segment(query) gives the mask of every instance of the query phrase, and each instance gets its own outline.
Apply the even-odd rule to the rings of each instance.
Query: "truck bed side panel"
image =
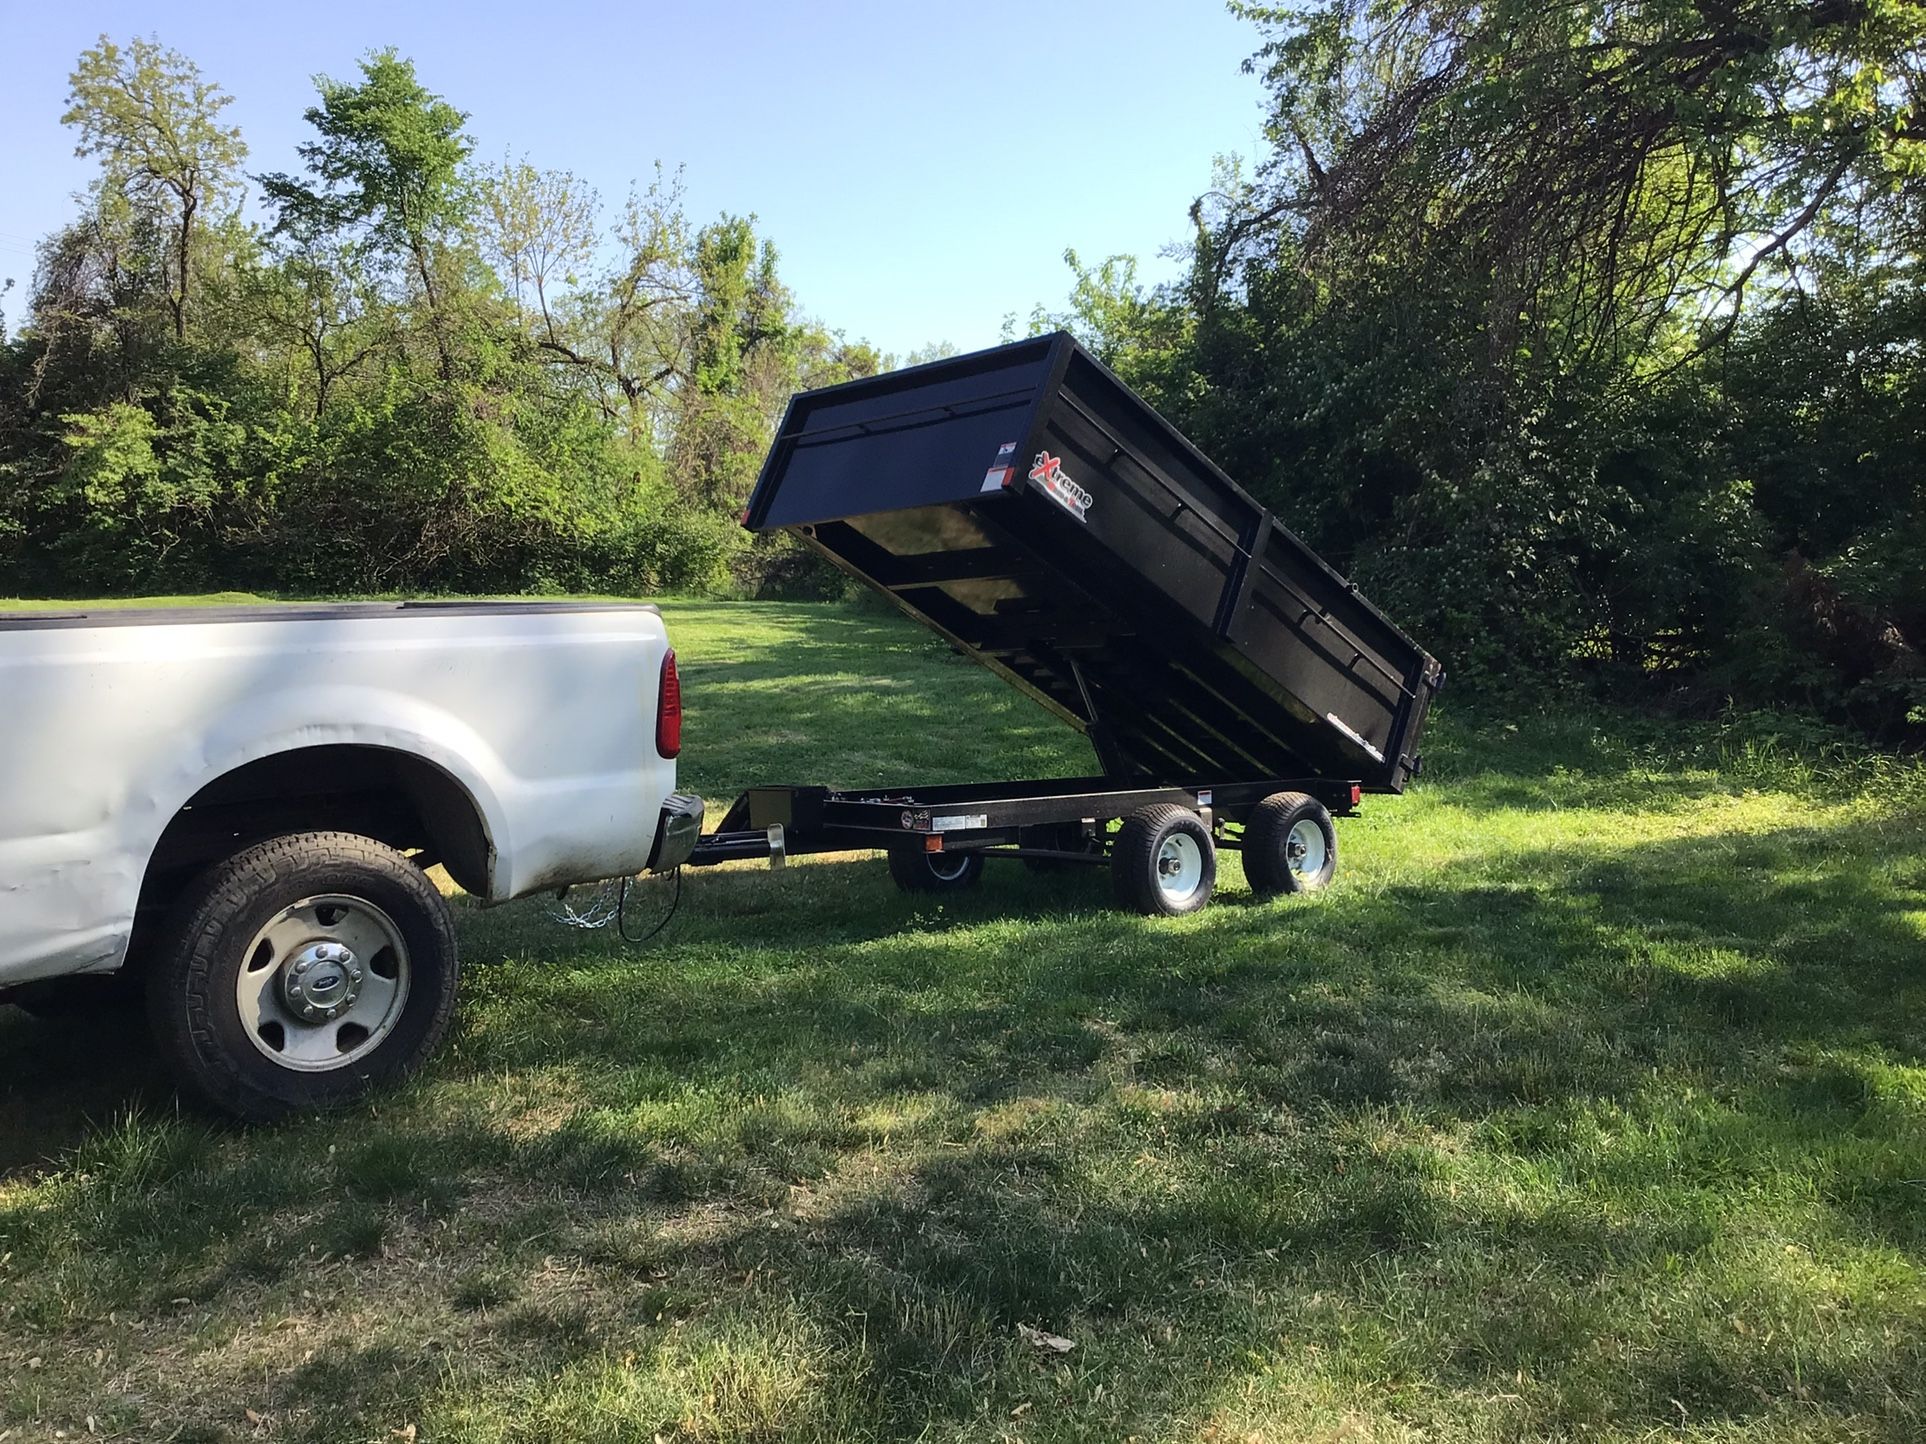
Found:
[[[249,761],[310,747],[349,745],[390,749],[429,761],[453,779],[476,805],[489,838],[487,899],[498,901],[554,886],[640,870],[647,862],[657,810],[674,785],[674,764],[657,758],[653,744],[654,690],[666,641],[653,610],[576,608],[535,615],[507,610],[208,621],[185,610],[163,624],[16,628],[0,637],[0,872],[0,985],[74,971],[110,971],[121,964],[147,860],[167,823],[200,789]]]

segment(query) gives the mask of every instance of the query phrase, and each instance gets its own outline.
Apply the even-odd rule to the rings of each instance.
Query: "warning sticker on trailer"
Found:
[[[1073,481],[1062,471],[1061,460],[1044,451],[1039,452],[1028,475],[1030,480],[1039,484],[1048,495],[1079,521],[1087,521],[1087,514],[1094,499],[1088,491]]]
[[[1014,480],[1016,473],[1014,458],[1018,445],[1015,441],[1003,443],[999,449],[994,464],[985,474],[980,492],[990,492],[999,490],[1009,485]]]
[[[955,815],[934,817],[931,822],[931,830],[940,833],[987,828],[988,822],[986,813],[974,815]]]

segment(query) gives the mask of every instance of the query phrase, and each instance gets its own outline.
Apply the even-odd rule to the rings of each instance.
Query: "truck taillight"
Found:
[[[681,748],[682,707],[678,672],[674,650],[669,650],[663,658],[658,691],[656,725],[656,745],[659,755],[665,759],[675,759]]]

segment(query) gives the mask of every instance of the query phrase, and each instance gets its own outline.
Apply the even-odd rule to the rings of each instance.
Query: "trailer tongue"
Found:
[[[1149,911],[1185,912],[1208,896],[1216,846],[1243,847],[1252,884],[1273,892],[1322,885],[1336,859],[1329,813],[1351,811],[1362,791],[1399,792],[1419,769],[1418,734],[1443,675],[1437,663],[1066,333],[1062,333],[799,395],[792,401],[744,517],[751,530],[787,529],[1090,738],[1104,777],[855,793],[813,788],[752,789],[691,861],[887,845],[899,883],[957,887],[974,880],[984,853],[1113,862],[1122,896]],[[1200,882],[1173,901],[1169,885]]]

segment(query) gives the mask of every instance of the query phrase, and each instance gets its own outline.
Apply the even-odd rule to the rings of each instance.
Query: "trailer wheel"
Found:
[[[1128,816],[1123,822],[1112,849],[1112,872],[1117,898],[1123,906],[1145,914],[1175,916],[1197,911],[1210,899],[1216,876],[1216,853],[1212,835],[1195,813],[1173,804],[1154,804]]]
[[[286,835],[251,846],[210,869],[184,899],[148,979],[149,1017],[160,1050],[184,1085],[214,1107],[251,1121],[268,1121],[294,1111],[342,1106],[415,1070],[433,1052],[448,1028],[456,1000],[459,964],[447,902],[408,858],[370,839],[338,831]]]
[[[1242,842],[1245,873],[1254,893],[1261,896],[1321,890],[1331,882],[1337,867],[1337,840],[1330,812],[1319,800],[1304,793],[1282,792],[1263,799],[1247,818]]]
[[[894,846],[887,851],[890,876],[899,888],[908,892],[935,893],[959,892],[973,887],[980,881],[984,863],[981,853],[972,851],[927,853],[919,844]]]

